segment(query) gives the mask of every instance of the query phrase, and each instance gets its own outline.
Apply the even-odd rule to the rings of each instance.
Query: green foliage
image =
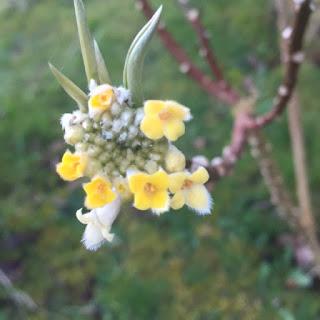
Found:
[[[40,306],[39,312],[27,314],[12,304],[4,293],[0,292],[0,319],[211,319],[317,319],[320,313],[318,293],[306,288],[291,290],[286,289],[286,279],[294,273],[291,253],[276,245],[276,239],[288,229],[277,217],[254,161],[246,154],[237,166],[232,176],[220,182],[214,189],[215,211],[213,216],[201,218],[186,210],[157,217],[136,214],[129,208],[125,209],[114,228],[120,239],[117,245],[104,247],[95,253],[86,252],[79,242],[84,227],[75,220],[74,212],[82,205],[83,195],[79,184],[66,185],[57,178],[53,169],[64,149],[59,121],[61,114],[75,108],[75,104],[60,88],[50,73],[47,62],[51,61],[86,92],[86,79],[82,64],[75,24],[72,1],[33,0],[23,11],[13,8],[1,9],[0,16],[0,179],[0,267],[8,273],[16,286],[28,292]],[[221,0],[209,1],[194,1],[203,11],[205,23],[211,32],[217,54],[232,82],[241,87],[243,76],[250,74],[263,94],[260,98],[259,113],[268,110],[281,71],[273,65],[278,56],[274,17],[270,1],[258,0],[227,1]],[[188,155],[202,152],[209,156],[218,154],[230,135],[231,117],[221,105],[210,99],[191,81],[179,73],[179,68],[157,39],[151,47],[146,62],[144,87],[147,97],[176,99],[190,107],[195,117],[180,145]],[[130,0],[86,1],[90,27],[106,59],[114,84],[120,84],[125,56],[133,37],[145,22],[140,13],[134,10],[134,1]],[[320,133],[317,121],[320,94],[318,88],[319,73],[314,66],[306,64],[303,69],[300,87],[304,113],[311,183],[316,207],[320,206],[319,192],[320,166],[315,155],[319,154],[319,143],[315,139]],[[164,6],[163,16],[169,28],[201,67],[206,68],[197,54],[196,38],[172,0],[154,0],[154,8],[162,2]],[[294,193],[293,176],[286,122],[283,118],[265,131],[274,143],[275,156],[279,161],[287,182]],[[199,150],[191,143],[199,136],[206,137],[206,148]],[[253,56],[260,66],[255,70],[249,62]]]

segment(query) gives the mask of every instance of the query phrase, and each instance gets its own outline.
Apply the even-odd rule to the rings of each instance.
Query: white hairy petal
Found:
[[[86,249],[95,251],[106,241],[110,242],[114,239],[114,234],[110,233],[111,228],[113,223],[120,212],[121,202],[120,196],[116,196],[118,197],[111,203],[101,208],[94,209],[86,214],[82,214],[81,210],[77,210],[77,216],[78,220],[82,223],[87,224],[85,231],[82,238],[82,241]]]

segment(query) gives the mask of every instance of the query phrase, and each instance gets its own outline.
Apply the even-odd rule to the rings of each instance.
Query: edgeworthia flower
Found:
[[[111,231],[112,225],[119,213],[123,202],[131,202],[136,209],[144,212],[148,210],[158,215],[173,209],[178,209],[186,205],[201,215],[210,213],[212,208],[212,199],[204,185],[209,177],[205,168],[200,168],[195,172],[187,172],[185,155],[172,144],[185,133],[185,122],[191,120],[191,114],[188,108],[174,101],[149,100],[144,102],[142,87],[142,72],[143,62],[147,47],[159,23],[162,7],[160,7],[151,19],[140,31],[130,46],[124,66],[122,86],[115,86],[111,83],[110,76],[98,45],[91,35],[87,25],[84,7],[81,0],[74,0],[80,43],[88,84],[88,90],[82,90],[56,68],[50,64],[51,71],[68,95],[76,102],[79,109],[61,116],[61,125],[64,132],[64,138],[69,147],[56,167],[56,171],[63,180],[72,181],[80,178],[85,179],[83,186],[86,195],[84,204],[90,211],[84,214],[80,208],[75,215],[81,223],[86,225],[82,241],[87,250],[96,250],[105,242],[111,242],[115,236]]]

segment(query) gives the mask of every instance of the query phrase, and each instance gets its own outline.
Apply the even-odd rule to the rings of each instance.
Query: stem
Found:
[[[300,233],[302,233],[314,254],[315,259],[314,263],[315,267],[315,271],[319,274],[320,270],[320,246],[317,238],[316,223],[312,209],[311,200],[306,163],[305,147],[303,129],[301,119],[301,108],[299,95],[294,91],[292,97],[288,105],[288,123],[293,155],[294,168],[295,172],[296,188],[299,209],[297,217],[297,223],[300,228]],[[291,17],[290,16],[293,10],[292,5],[286,0],[275,0],[275,4],[278,12],[278,28],[280,32],[286,28]],[[281,36],[280,43],[282,61],[285,65],[287,53],[290,49],[287,45],[286,39]]]

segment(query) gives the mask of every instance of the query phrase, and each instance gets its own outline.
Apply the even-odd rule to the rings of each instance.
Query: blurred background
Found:
[[[279,220],[255,162],[247,151],[231,175],[218,183],[213,190],[215,205],[214,215],[200,218],[188,209],[158,217],[133,213],[129,207],[123,211],[113,229],[120,239],[118,245],[102,247],[98,252],[87,252],[80,243],[83,227],[75,218],[75,211],[83,205],[83,194],[79,183],[65,183],[55,174],[55,166],[66,148],[59,122],[61,114],[74,109],[74,103],[63,91],[50,73],[47,63],[49,60],[84,89],[85,77],[79,48],[72,0],[0,0],[0,319],[281,319],[320,319],[320,285],[301,270],[294,260],[293,248],[283,245],[290,234],[287,224]],[[271,0],[205,1],[193,1],[203,11],[203,20],[211,34],[216,53],[230,82],[241,89],[244,77],[250,76],[260,91],[259,112],[265,112],[270,106],[281,75],[275,9]],[[202,92],[197,85],[180,73],[179,68],[156,36],[149,51],[144,72],[146,97],[175,99],[191,108],[194,119],[188,126],[188,133],[177,144],[190,156],[201,153],[209,157],[220,154],[222,148],[228,141],[232,124],[232,116],[226,108]],[[90,26],[102,49],[115,84],[121,84],[122,70],[126,52],[135,34],[146,21],[141,12],[137,11],[133,0],[87,0],[86,4]],[[307,57],[300,76],[299,91],[302,103],[310,180],[315,212],[319,212],[320,200],[319,124],[320,74],[319,14],[315,14],[308,34]],[[163,17],[169,29],[200,67],[207,68],[198,54],[197,39],[174,0],[153,0],[152,5],[164,4]],[[293,198],[295,191],[292,158],[286,116],[264,130],[273,145],[274,153]]]

